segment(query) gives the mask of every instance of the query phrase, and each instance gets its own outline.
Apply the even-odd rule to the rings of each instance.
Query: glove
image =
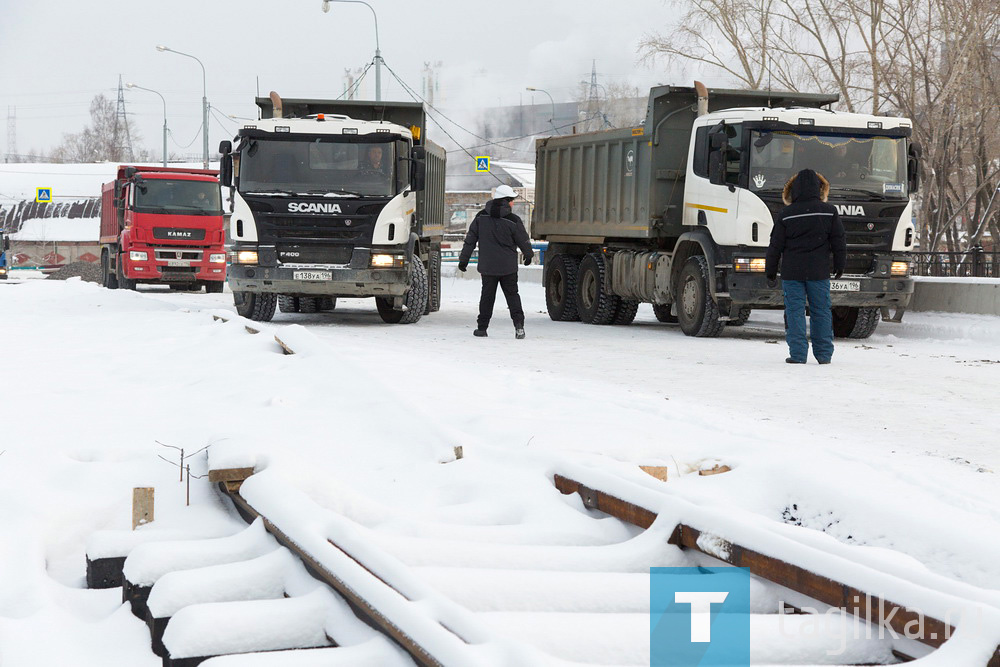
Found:
[[[843,274],[842,270],[841,272],[837,272],[835,275],[835,279],[839,280],[840,279],[842,278]]]
[[[466,272],[467,268],[467,263],[459,263],[458,268],[461,272]]]
[[[769,288],[775,288],[777,284],[777,277],[770,275],[766,277],[766,283]]]
[[[531,265],[533,257],[529,255],[530,256],[525,256],[523,263],[526,267],[527,266]]]

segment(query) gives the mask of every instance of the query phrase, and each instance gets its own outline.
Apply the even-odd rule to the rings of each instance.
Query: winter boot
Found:
[[[807,362],[803,361],[799,361],[794,359],[790,357],[789,357],[784,361],[789,364],[804,364]]]
[[[481,329],[477,328],[472,334],[476,337],[487,337],[488,335],[487,330],[485,329]]]
[[[515,331],[515,338],[521,340],[519,339],[523,339],[526,337],[525,332],[523,328],[516,328]]]

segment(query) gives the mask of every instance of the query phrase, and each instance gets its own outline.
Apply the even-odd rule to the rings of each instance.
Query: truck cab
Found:
[[[372,113],[375,105],[389,105],[389,116],[422,122],[423,106],[412,104],[285,100],[273,95],[269,101],[257,100],[271,116],[246,125],[237,133],[235,146],[225,141],[219,150],[224,154],[223,183],[231,187],[232,265],[229,278],[238,312],[256,320],[270,320],[277,304],[283,312],[315,312],[334,308],[338,297],[375,297],[379,314],[387,323],[410,323],[439,307],[440,273],[440,241],[443,230],[443,149],[421,141],[419,126],[357,117]],[[426,188],[428,162],[432,163],[431,186]],[[345,106],[354,114],[328,112]]]

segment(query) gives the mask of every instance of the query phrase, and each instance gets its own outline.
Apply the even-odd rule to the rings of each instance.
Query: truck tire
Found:
[[[111,271],[110,264],[110,256],[108,252],[103,252],[101,256],[102,279],[102,283],[105,288],[114,290],[118,288],[117,276]]]
[[[319,311],[319,297],[309,297],[303,296],[298,298],[298,312],[311,314]]]
[[[734,319],[731,319],[725,322],[725,326],[743,326],[747,321],[752,311],[752,308],[748,306],[739,307]]]
[[[838,306],[832,309],[832,315],[834,335],[839,338],[864,339],[872,335],[876,329],[881,318],[880,309],[876,307],[860,307]]]
[[[671,311],[673,304],[652,304],[655,317],[660,322],[672,324],[678,324],[678,319],[676,315],[671,314]]]
[[[244,291],[234,292],[234,302],[238,314],[255,321],[266,322],[271,321],[275,312],[277,301],[277,295],[272,293],[259,293]]]
[[[717,305],[711,296],[709,280],[713,277],[706,258],[700,255],[696,255],[689,258],[681,270],[679,277],[676,296],[678,319],[682,331],[688,336],[703,337],[717,337],[724,328],[724,322],[719,320],[720,313]]]
[[[640,302],[638,300],[624,299],[619,299],[620,303],[611,324],[618,325],[627,325],[632,323],[636,317]]]
[[[323,312],[327,312],[334,311],[336,307],[337,303],[337,297],[319,297],[318,301],[318,305],[319,311]]]
[[[225,282],[221,281],[206,281],[205,284],[205,289],[206,293],[210,294],[215,293],[224,293]]]
[[[441,303],[441,256],[440,251],[433,250],[429,252],[428,267],[428,296],[425,314],[439,311]]]
[[[121,255],[119,255],[116,267],[116,281],[119,288],[127,290],[136,290],[137,282],[136,280],[127,278],[124,274],[122,269],[123,263]]]
[[[599,253],[588,253],[583,259],[580,265],[578,276],[577,295],[577,306],[581,321],[592,324],[605,325],[612,323],[621,298],[608,292],[605,287],[606,267],[603,255]]]
[[[411,272],[411,285],[404,298],[405,310],[399,311],[392,309],[392,298],[376,297],[376,303],[379,314],[385,323],[394,324],[408,324],[417,322],[425,312],[428,295],[428,280],[427,271],[422,262],[418,261],[413,262]]]
[[[277,305],[281,313],[294,313],[299,312],[299,302],[297,297],[282,294],[277,296]]]
[[[556,321],[576,321],[580,320],[576,296],[578,272],[578,263],[572,255],[559,254],[548,259],[544,268],[546,307],[551,320]]]

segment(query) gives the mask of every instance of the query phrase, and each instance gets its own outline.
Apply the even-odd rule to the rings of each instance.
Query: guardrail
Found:
[[[917,252],[911,253],[914,259],[912,274],[918,276],[947,277],[1000,277],[1000,251],[995,250],[987,251],[978,246],[967,251],[955,252]]]

